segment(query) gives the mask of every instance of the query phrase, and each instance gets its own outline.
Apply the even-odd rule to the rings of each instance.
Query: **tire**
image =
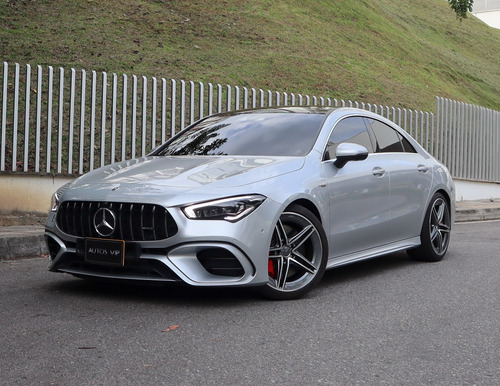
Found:
[[[328,247],[326,235],[321,224],[311,211],[297,205],[292,205],[282,213],[274,229],[269,250],[268,269],[269,279],[267,285],[259,289],[262,296],[276,300],[290,300],[303,296],[313,288],[323,276],[325,270],[328,254]]]
[[[447,199],[440,193],[436,193],[433,197],[427,210],[424,220],[421,232],[421,245],[414,249],[408,251],[409,256],[415,260],[431,262],[435,262],[439,261],[443,258],[447,251],[449,243],[451,230],[451,220],[450,209]]]

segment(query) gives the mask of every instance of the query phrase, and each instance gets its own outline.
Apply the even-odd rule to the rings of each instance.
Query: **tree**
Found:
[[[457,19],[461,20],[467,18],[467,11],[472,12],[473,6],[473,0],[448,0],[449,3],[451,7],[455,12],[457,16]]]

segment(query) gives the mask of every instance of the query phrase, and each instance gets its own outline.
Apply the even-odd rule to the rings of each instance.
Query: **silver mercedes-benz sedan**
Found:
[[[454,184],[448,171],[403,130],[388,120],[374,113],[352,108],[280,107],[229,112],[206,117],[186,128],[146,157],[113,164],[93,171],[64,186],[55,193],[45,232],[51,271],[69,273],[77,277],[162,282],[182,282],[194,286],[256,286],[264,296],[275,299],[292,299],[303,295],[316,285],[327,269],[405,249],[412,258],[425,261],[440,261],[447,251],[455,206]]]

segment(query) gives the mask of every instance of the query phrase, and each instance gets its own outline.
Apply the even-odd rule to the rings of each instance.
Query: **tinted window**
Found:
[[[353,143],[361,145],[367,148],[369,152],[373,152],[373,149],[369,134],[362,117],[350,117],[344,119],[337,123],[329,139],[327,150],[325,156],[326,159],[332,159],[336,158],[335,152],[338,145],[345,142]]]
[[[415,149],[405,137],[401,136],[400,136],[403,147],[406,153],[407,152],[412,153],[416,153],[416,151]]]
[[[319,113],[268,112],[244,112],[218,115],[207,118],[186,131],[176,138],[165,148],[160,150],[159,155],[249,155],[304,156],[311,150],[326,115]]]
[[[404,152],[403,146],[400,140],[400,136],[396,130],[385,124],[377,120],[371,119],[366,119],[367,122],[371,127],[376,138],[377,145],[376,148],[376,152]]]

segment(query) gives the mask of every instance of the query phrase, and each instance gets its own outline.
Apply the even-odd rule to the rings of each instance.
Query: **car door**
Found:
[[[391,211],[389,175],[386,171],[383,159],[373,152],[373,141],[367,129],[362,117],[349,117],[343,119],[336,124],[330,136],[325,153],[323,165],[323,172],[326,179],[326,186],[328,190],[330,207],[328,232],[330,244],[330,258],[339,258],[384,244],[387,237],[382,226],[390,220]],[[366,160],[349,162],[343,167],[339,169],[327,160],[335,159],[335,149],[341,143],[356,143],[368,148],[369,154]]]
[[[385,167],[390,176],[391,190],[391,220],[387,230],[391,243],[418,236],[420,233],[423,215],[430,192],[430,188],[432,181],[432,171],[431,160],[425,158],[417,152],[405,137],[388,125],[376,119],[366,118],[365,122],[372,131],[376,140],[376,152],[385,158]]]

